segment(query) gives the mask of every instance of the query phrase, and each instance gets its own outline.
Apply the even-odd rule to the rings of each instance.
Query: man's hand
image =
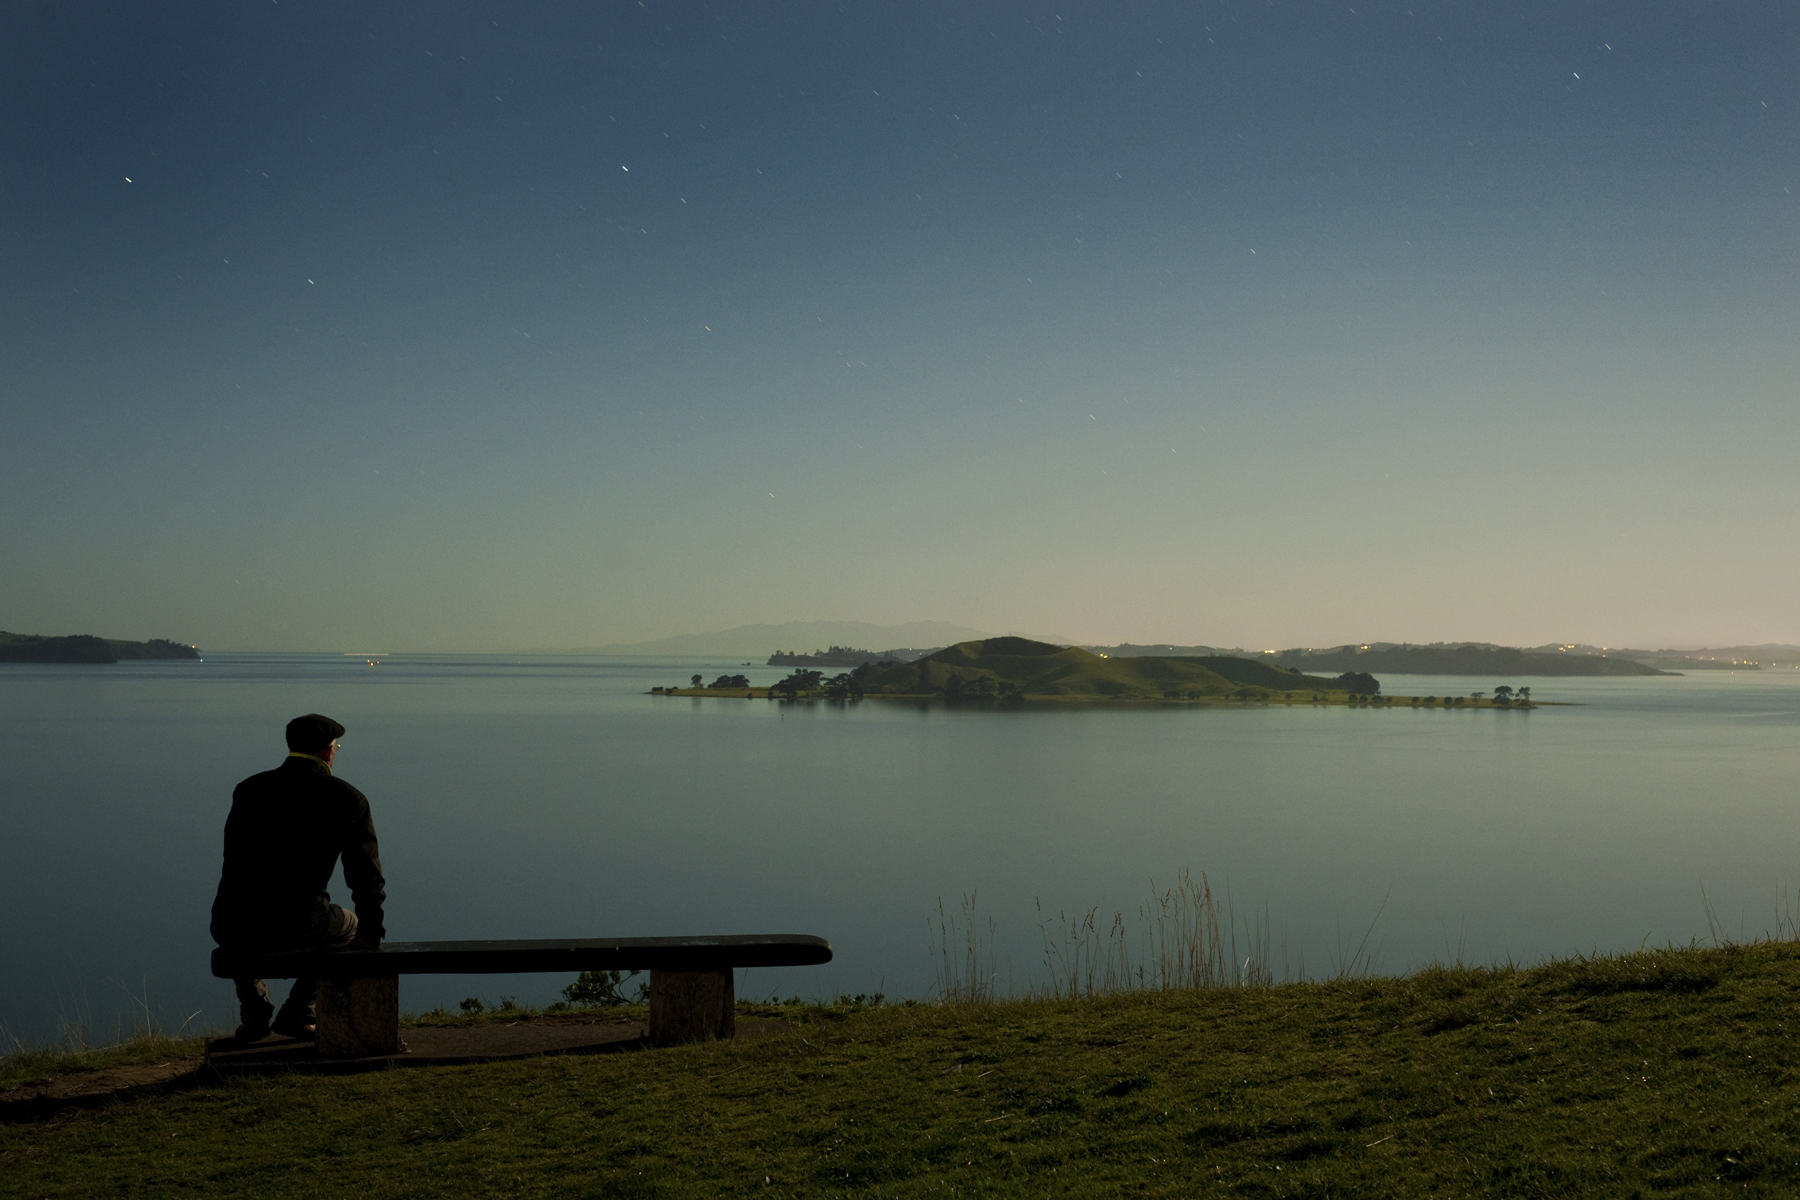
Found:
[[[380,939],[374,939],[372,940],[359,936],[352,939],[350,947],[354,949],[369,950],[379,949]]]

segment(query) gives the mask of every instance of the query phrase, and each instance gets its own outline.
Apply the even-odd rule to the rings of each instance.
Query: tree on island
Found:
[[[1494,696],[1496,705],[1503,706],[1510,706],[1513,689],[1507,685],[1500,685],[1494,689]]]
[[[772,690],[784,693],[791,699],[803,691],[811,691],[817,688],[823,676],[823,672],[815,669],[796,669],[790,676],[775,684]]]
[[[841,673],[824,683],[827,695],[832,700],[843,700],[847,699],[860,700],[864,697],[861,682],[850,673]]]
[[[750,684],[746,676],[740,675],[722,675],[709,685],[707,685],[709,689],[748,689]]]
[[[700,689],[703,685],[703,676],[699,674],[695,674],[691,676],[691,687],[695,689]]]
[[[1520,701],[1529,705],[1531,688],[1528,686],[1522,686],[1517,691],[1517,695]]]

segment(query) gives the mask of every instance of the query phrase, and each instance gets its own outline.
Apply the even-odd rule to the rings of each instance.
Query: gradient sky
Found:
[[[0,6],[0,629],[176,638],[211,648],[462,650],[591,645],[765,621],[934,619],[1080,638],[1276,647],[1382,639],[1666,645],[1800,640],[1800,475],[1800,9],[1788,2],[1039,4],[55,3]]]

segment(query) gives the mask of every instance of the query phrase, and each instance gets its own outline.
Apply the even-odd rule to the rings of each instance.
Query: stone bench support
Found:
[[[718,971],[651,971],[649,1037],[654,1043],[665,1044],[732,1038],[735,1033],[735,1004],[734,971],[727,969]]]
[[[322,1055],[364,1057],[398,1054],[402,1049],[399,1031],[398,975],[344,978],[324,978],[319,981],[316,1002],[317,1051]]]

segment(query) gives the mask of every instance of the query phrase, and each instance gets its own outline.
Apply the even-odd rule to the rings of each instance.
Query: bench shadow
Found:
[[[663,1048],[648,1038],[643,1023],[607,1024],[522,1021],[510,1025],[410,1026],[402,1031],[408,1051],[395,1055],[348,1058],[320,1057],[310,1042],[274,1036],[246,1046],[229,1037],[207,1039],[205,1060],[164,1078],[118,1081],[135,1073],[128,1069],[73,1073],[53,1078],[27,1096],[0,1100],[0,1124],[34,1124],[115,1104],[149,1100],[192,1090],[235,1076],[281,1074],[353,1074],[391,1069],[452,1066],[556,1056],[630,1054]],[[792,1032],[793,1023],[778,1019],[739,1018],[737,1041]]]
[[[207,1044],[206,1068],[217,1075],[283,1073],[348,1074],[405,1067],[447,1066],[551,1056],[627,1053],[653,1048],[643,1024],[554,1024],[532,1020],[502,1025],[487,1023],[463,1026],[408,1026],[401,1031],[403,1050],[400,1054],[360,1056],[320,1056],[311,1042],[271,1037],[246,1047],[226,1037]]]
[[[212,1076],[203,1065],[195,1065],[175,1075],[153,1081],[87,1090],[71,1090],[56,1085],[72,1083],[79,1087],[81,1080],[62,1077],[24,1097],[0,1100],[0,1124],[32,1124],[120,1103],[148,1100],[193,1090],[209,1082]]]

